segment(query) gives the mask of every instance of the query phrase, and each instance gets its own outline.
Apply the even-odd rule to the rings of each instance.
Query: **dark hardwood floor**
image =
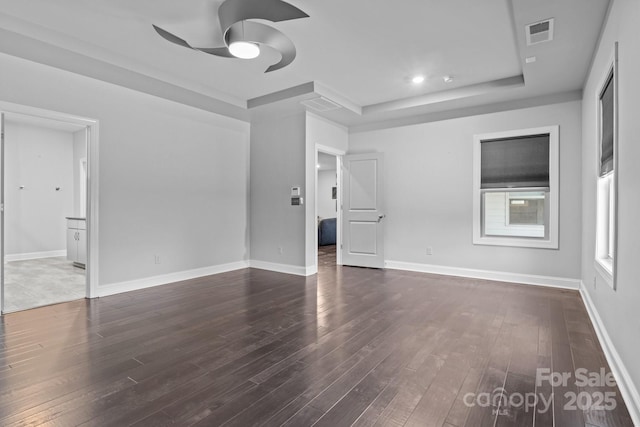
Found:
[[[336,267],[336,245],[325,245],[318,247],[318,264],[319,268],[326,267]]]
[[[575,371],[580,367],[593,374],[609,369],[578,292],[415,273],[329,266],[321,266],[319,275],[306,278],[253,269],[242,270],[89,301],[77,301],[2,316],[0,327],[0,426],[39,425],[64,426],[162,426],[168,425],[369,426],[633,426],[617,387],[576,384]],[[573,375],[566,383],[536,382],[537,369]],[[599,398],[606,395],[607,410],[589,406]],[[576,409],[571,409],[571,393],[579,396]],[[519,405],[519,396],[532,406]]]

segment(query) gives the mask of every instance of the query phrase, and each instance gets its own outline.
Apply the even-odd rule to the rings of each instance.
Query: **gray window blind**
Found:
[[[481,141],[481,189],[504,188],[549,187],[549,133],[540,135],[530,135],[519,137]]]
[[[614,89],[613,72],[608,79],[600,96],[601,108],[601,139],[600,162],[600,176],[603,176],[613,170],[614,134]]]

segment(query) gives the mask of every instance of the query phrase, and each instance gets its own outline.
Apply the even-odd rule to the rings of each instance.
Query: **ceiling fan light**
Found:
[[[237,41],[230,44],[228,48],[230,53],[234,56],[238,58],[245,59],[252,59],[258,57],[260,53],[260,47],[255,43],[243,41]]]

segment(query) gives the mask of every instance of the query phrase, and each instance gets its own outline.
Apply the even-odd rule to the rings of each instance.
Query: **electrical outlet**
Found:
[[[278,247],[278,252],[279,254],[283,254],[284,252],[283,247]]]
[[[596,276],[593,276],[593,286],[595,290],[597,287],[597,281]]]
[[[159,264],[161,263],[160,261],[160,257],[159,255],[155,255],[154,258],[154,262],[155,264]]]
[[[426,248],[426,254],[429,255],[433,255],[433,248],[430,246]]]

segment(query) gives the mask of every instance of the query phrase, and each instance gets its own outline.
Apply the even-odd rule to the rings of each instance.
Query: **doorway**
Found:
[[[2,216],[1,241],[0,294],[2,314],[88,297],[93,294],[91,276],[95,279],[95,272],[89,243],[94,225],[91,206],[96,204],[91,195],[90,173],[93,161],[91,151],[95,151],[93,136],[97,136],[97,122],[33,108],[1,103],[2,147],[0,151],[1,175],[0,179]]]
[[[340,157],[337,153],[323,151],[319,148],[317,152],[316,171],[316,216],[318,229],[317,236],[317,268],[334,266],[340,264],[341,251],[340,244],[341,239],[340,184],[341,177],[340,164]]]

